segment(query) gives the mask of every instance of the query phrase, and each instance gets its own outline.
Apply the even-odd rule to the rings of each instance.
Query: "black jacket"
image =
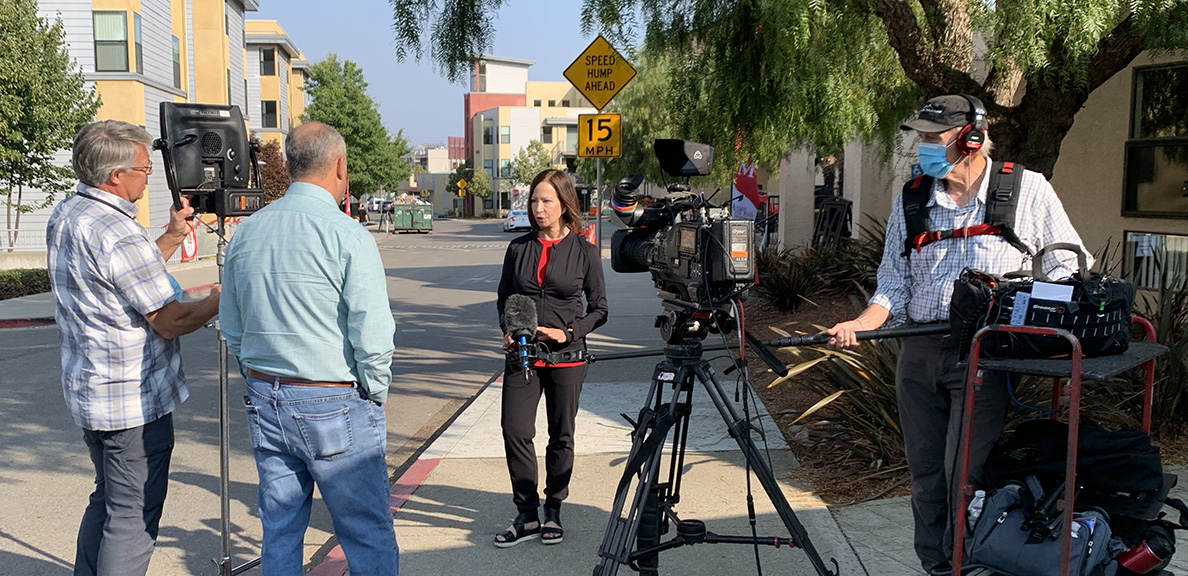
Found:
[[[571,232],[552,248],[545,272],[543,287],[537,283],[537,269],[543,247],[534,231],[512,240],[506,253],[499,285],[497,302],[500,324],[506,333],[507,328],[504,322],[505,303],[511,294],[522,294],[530,297],[536,303],[538,326],[571,330],[570,340],[564,343],[547,341],[548,348],[553,351],[585,350],[584,337],[607,321],[607,304],[602,266],[597,248],[582,238],[579,234]],[[587,300],[584,309],[582,302],[583,294]]]

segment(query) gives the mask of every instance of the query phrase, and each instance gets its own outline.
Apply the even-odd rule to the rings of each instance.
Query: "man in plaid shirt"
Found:
[[[216,285],[209,297],[193,303],[180,302],[181,289],[165,270],[165,262],[177,249],[191,229],[193,210],[183,198],[183,209],[173,211],[166,231],[154,242],[134,217],[153,169],[150,155],[151,137],[143,128],[117,120],[91,123],[79,132],[73,146],[73,167],[80,182],[77,191],[54,209],[47,226],[48,264],[61,347],[63,391],[67,405],[82,433],[95,469],[96,484],[78,532],[74,575],[145,575],[153,551],[167,487],[173,436],[172,412],[187,398],[178,337],[198,329],[217,313],[220,289]]]
[[[907,462],[912,479],[911,501],[915,525],[915,548],[925,570],[932,574],[950,573],[953,510],[964,502],[955,491],[957,452],[964,407],[965,369],[959,365],[960,352],[947,335],[912,337],[903,340],[896,376],[897,400]],[[887,225],[884,255],[877,274],[878,287],[867,308],[856,319],[838,324],[828,330],[832,348],[857,348],[856,332],[876,329],[888,321],[914,324],[947,323],[954,280],[967,267],[1000,275],[1029,267],[1028,256],[999,235],[987,234],[948,238],[905,251],[906,230],[903,194],[894,199]],[[918,154],[921,169],[934,180],[926,209],[932,231],[956,230],[984,224],[991,168],[985,111],[978,99],[964,95],[946,95],[929,100],[916,118],[900,126],[904,130],[916,130],[921,141]],[[1018,188],[1013,232],[1031,252],[1058,241],[1082,245],[1050,183],[1040,174],[1025,170]],[[1006,374],[988,373],[975,405],[974,440],[970,456],[970,478],[977,484],[990,449],[999,441],[1008,402]],[[1043,267],[1050,279],[1067,276],[1076,269],[1075,255],[1068,251],[1044,255]]]

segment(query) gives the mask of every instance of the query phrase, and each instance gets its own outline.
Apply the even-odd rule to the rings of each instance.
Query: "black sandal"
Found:
[[[541,537],[541,526],[538,517],[535,513],[529,513],[521,512],[517,516],[510,527],[496,535],[493,542],[496,547],[501,548],[510,548],[522,542],[535,539]],[[525,524],[537,524],[532,528],[526,528]]]
[[[543,544],[547,545],[560,544],[563,540],[563,529],[559,520],[559,509],[545,506],[545,521],[541,526],[541,539]]]

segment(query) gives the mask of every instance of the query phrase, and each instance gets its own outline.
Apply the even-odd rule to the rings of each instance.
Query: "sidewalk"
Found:
[[[49,324],[53,324],[54,312],[54,302],[51,292],[4,300],[0,300],[0,329]],[[186,263],[172,263],[167,265],[168,270],[175,278],[186,292],[186,298],[197,298],[205,295],[209,290],[202,290],[210,284],[217,282],[218,270],[214,258]]]

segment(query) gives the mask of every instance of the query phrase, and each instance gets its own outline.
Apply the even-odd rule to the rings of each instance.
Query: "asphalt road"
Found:
[[[513,235],[503,233],[498,221],[440,220],[431,234],[376,235],[388,278],[388,290],[397,324],[393,388],[387,404],[389,462],[395,473],[502,368],[494,300],[504,249]],[[93,474],[79,428],[72,421],[62,400],[57,330],[53,326],[0,330],[0,574],[69,575],[78,523],[93,485]],[[184,364],[192,396],[175,415],[176,437],[169,494],[150,574],[158,575],[215,574],[211,560],[220,555],[218,385],[217,342],[214,330],[204,329],[183,338]],[[232,358],[229,394],[231,409],[231,526],[234,565],[258,555],[261,529],[255,511],[257,476],[246,438],[246,425],[241,407],[242,385]],[[316,558],[332,545],[330,519],[322,507],[316,506],[306,541],[306,558]]]

